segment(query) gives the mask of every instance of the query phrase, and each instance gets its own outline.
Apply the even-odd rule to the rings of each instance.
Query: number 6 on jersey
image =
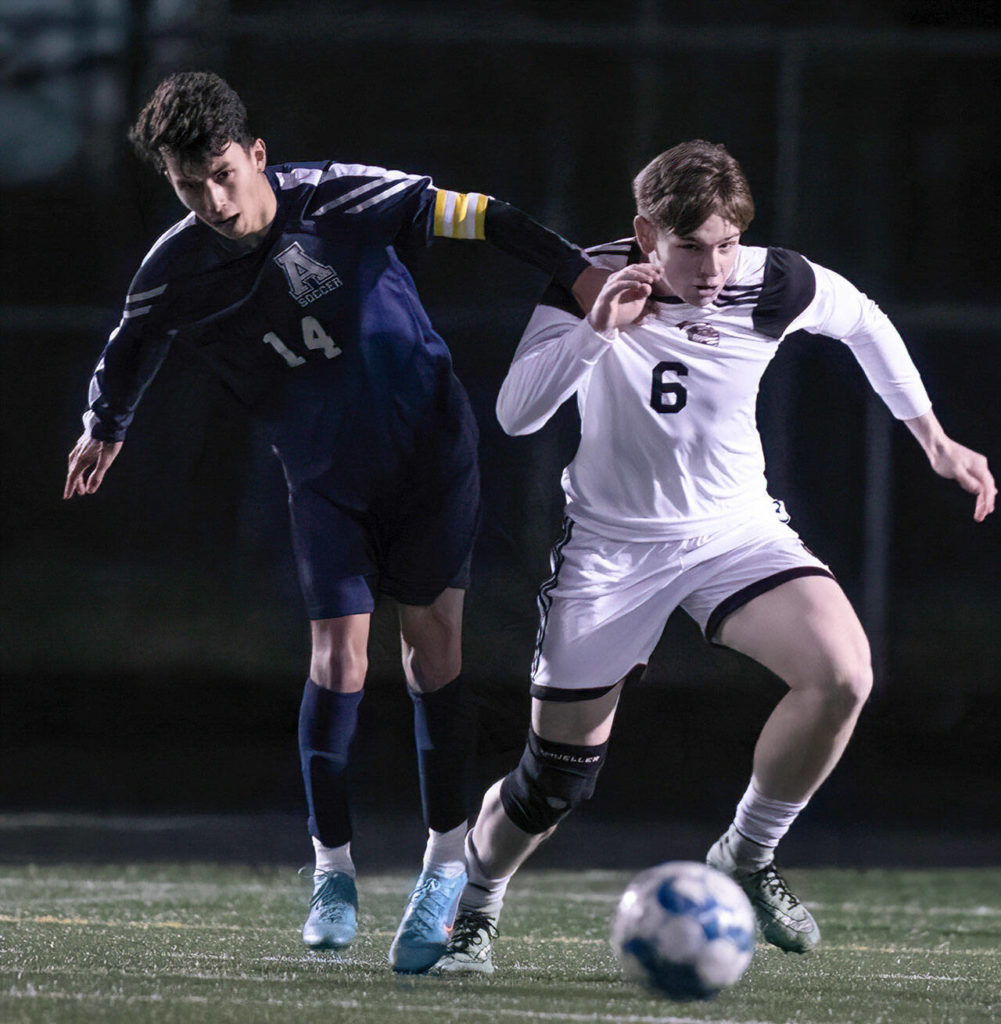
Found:
[[[650,402],[651,407],[658,413],[676,413],[681,411],[687,403],[687,389],[677,381],[665,381],[664,377],[668,372],[680,377],[688,374],[687,367],[679,362],[671,361],[663,361],[654,366]]]

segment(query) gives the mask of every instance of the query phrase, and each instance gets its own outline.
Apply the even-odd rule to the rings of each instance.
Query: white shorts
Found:
[[[698,624],[711,642],[725,618],[755,597],[801,575],[834,575],[804,544],[784,519],[784,511],[778,502],[775,516],[759,516],[746,523],[710,536],[678,541],[643,543],[608,539],[566,518],[563,534],[551,552],[553,573],[539,590],[540,623],[531,675],[534,695],[540,686],[572,691],[613,685],[650,657],[672,612],[681,606]]]

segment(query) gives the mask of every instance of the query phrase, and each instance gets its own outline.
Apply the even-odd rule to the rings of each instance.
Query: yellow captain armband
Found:
[[[488,196],[477,193],[459,193],[438,188],[435,205],[434,236],[461,239],[485,240],[485,214],[488,203]]]

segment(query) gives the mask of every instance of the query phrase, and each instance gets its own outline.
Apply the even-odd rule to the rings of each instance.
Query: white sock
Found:
[[[460,825],[446,832],[438,832],[432,829],[428,829],[428,838],[423,861],[424,869],[432,869],[448,877],[455,877],[465,870],[464,842],[468,826],[464,820]]]
[[[731,830],[731,844],[737,862],[742,866],[765,867],[773,858],[775,849],[808,801],[792,803],[772,799],[763,795],[753,777],[738,805]]]
[[[347,874],[352,878],[356,877],[356,871],[351,858],[350,841],[338,847],[333,848],[324,846],[317,837],[312,837],[315,854],[314,878],[323,873],[330,873],[341,872]]]
[[[459,904],[461,910],[480,910],[490,914],[496,918],[500,912],[509,882],[513,879],[514,872],[501,878],[490,878],[486,875],[481,861],[472,840],[472,830],[466,838],[465,851],[468,878]]]

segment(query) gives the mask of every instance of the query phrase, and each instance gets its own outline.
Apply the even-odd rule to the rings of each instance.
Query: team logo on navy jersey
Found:
[[[343,283],[333,268],[316,260],[307,253],[298,242],[294,242],[273,258],[275,262],[281,267],[289,283],[291,296],[303,307],[340,287]]]
[[[681,321],[677,327],[684,330],[690,341],[712,346],[718,346],[720,338],[719,333],[710,324],[703,322]]]

